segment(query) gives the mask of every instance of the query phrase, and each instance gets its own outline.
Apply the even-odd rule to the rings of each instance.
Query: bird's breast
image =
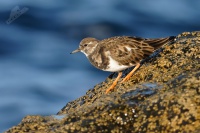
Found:
[[[119,63],[121,62],[118,62],[115,60],[110,56],[107,58],[109,58],[109,62],[106,68],[105,70],[104,68],[104,71],[115,72],[124,70],[132,66],[133,65],[123,65]]]

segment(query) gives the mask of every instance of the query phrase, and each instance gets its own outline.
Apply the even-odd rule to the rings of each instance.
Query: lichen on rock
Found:
[[[6,133],[15,132],[121,132],[196,132],[200,132],[200,32],[186,32],[177,36],[176,41],[172,44],[164,46],[162,52],[145,62],[136,73],[132,76],[130,80],[123,84],[118,83],[114,91],[107,94],[105,94],[105,90],[112,84],[113,78],[108,78],[103,82],[97,85],[92,89],[91,89],[83,96],[69,103],[59,111],[57,115],[47,116],[26,116],[18,125],[11,128]],[[125,76],[130,70],[129,69],[123,72]],[[115,73],[114,76],[109,77],[115,77]]]

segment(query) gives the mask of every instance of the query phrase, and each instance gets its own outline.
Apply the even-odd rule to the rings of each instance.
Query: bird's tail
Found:
[[[149,45],[155,47],[153,48],[157,49],[164,45],[173,43],[176,39],[176,36],[169,36],[171,37],[162,38],[148,39],[145,40],[145,42],[149,44]]]

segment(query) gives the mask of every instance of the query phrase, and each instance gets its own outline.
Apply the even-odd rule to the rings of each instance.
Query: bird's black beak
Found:
[[[79,48],[75,50],[70,53],[71,54],[73,54],[81,51]]]

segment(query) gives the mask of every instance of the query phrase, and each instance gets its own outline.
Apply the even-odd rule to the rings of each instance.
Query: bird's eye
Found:
[[[84,44],[84,48],[85,47],[89,44]]]

